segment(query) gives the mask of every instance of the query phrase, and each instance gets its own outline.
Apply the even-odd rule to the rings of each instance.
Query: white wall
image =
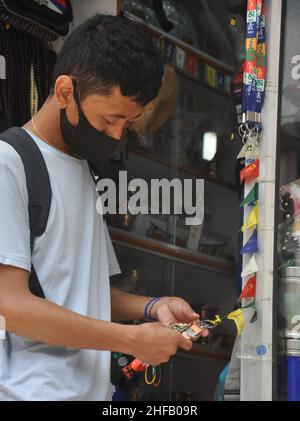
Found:
[[[70,32],[86,20],[94,15],[94,14],[99,13],[117,15],[117,0],[72,0],[74,19],[73,23],[70,26]],[[57,54],[58,54],[63,45],[64,41],[66,37],[60,37],[52,43],[52,47]]]
[[[100,13],[116,15],[117,11],[117,0],[74,0],[72,1],[74,16],[74,20],[73,27],[75,28],[90,17],[97,13]]]

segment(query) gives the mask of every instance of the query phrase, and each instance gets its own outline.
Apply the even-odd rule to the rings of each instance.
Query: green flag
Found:
[[[241,202],[241,206],[244,206],[248,204],[256,202],[258,199],[258,183],[255,183],[255,185],[251,191],[248,194],[245,199]]]
[[[257,319],[257,312],[256,309],[250,321],[251,324],[255,322]]]
[[[253,308],[255,311],[256,309],[256,303],[255,298],[253,299],[248,303],[243,306],[242,305],[242,309]]]

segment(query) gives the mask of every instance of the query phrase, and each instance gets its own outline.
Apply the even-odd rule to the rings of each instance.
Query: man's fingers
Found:
[[[179,345],[180,347],[181,348],[185,350],[186,351],[190,351],[192,348],[192,342],[188,339],[184,338],[181,334],[182,339]]]
[[[165,327],[168,327],[169,328],[171,323],[174,321],[170,319],[172,318],[165,316],[167,317],[161,317],[160,320],[160,324]]]
[[[188,322],[192,322],[200,318],[199,314],[195,313],[192,309],[191,311],[187,311],[185,312],[186,316]]]
[[[196,313],[190,306],[186,305],[183,309],[184,316],[186,317],[186,322],[191,322],[196,320],[200,318],[199,314]]]
[[[203,337],[207,337],[209,335],[209,331],[207,329],[203,329],[201,333],[202,338]]]

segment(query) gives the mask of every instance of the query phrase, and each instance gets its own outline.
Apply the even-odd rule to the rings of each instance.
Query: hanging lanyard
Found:
[[[265,94],[266,70],[266,53],[265,30],[265,13],[264,0],[248,0],[247,7],[247,19],[246,42],[246,56],[244,72],[243,91],[243,123],[247,123],[250,128],[256,126],[261,130],[261,112]]]

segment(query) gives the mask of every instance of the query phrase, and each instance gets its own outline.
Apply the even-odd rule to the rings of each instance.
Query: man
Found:
[[[160,88],[163,69],[159,52],[150,37],[121,17],[97,15],[73,32],[65,42],[57,61],[51,94],[41,110],[24,127],[40,148],[48,169],[52,191],[52,200],[46,233],[36,239],[32,257],[29,244],[28,199],[24,169],[20,157],[10,145],[0,141],[0,314],[5,317],[8,333],[6,341],[0,341],[0,400],[110,400],[110,350],[130,354],[147,363],[157,365],[167,361],[180,348],[190,351],[192,343],[177,332],[167,328],[172,321],[190,322],[198,317],[184,300],[170,296],[152,302],[151,316],[158,321],[137,326],[119,324],[115,322],[143,318],[145,308],[151,297],[134,296],[109,286],[109,277],[120,272],[106,226],[96,210],[97,195],[86,160],[98,158],[102,162],[110,158],[127,127],[142,114],[144,106],[156,97]],[[46,299],[32,295],[27,285],[32,260]]]

